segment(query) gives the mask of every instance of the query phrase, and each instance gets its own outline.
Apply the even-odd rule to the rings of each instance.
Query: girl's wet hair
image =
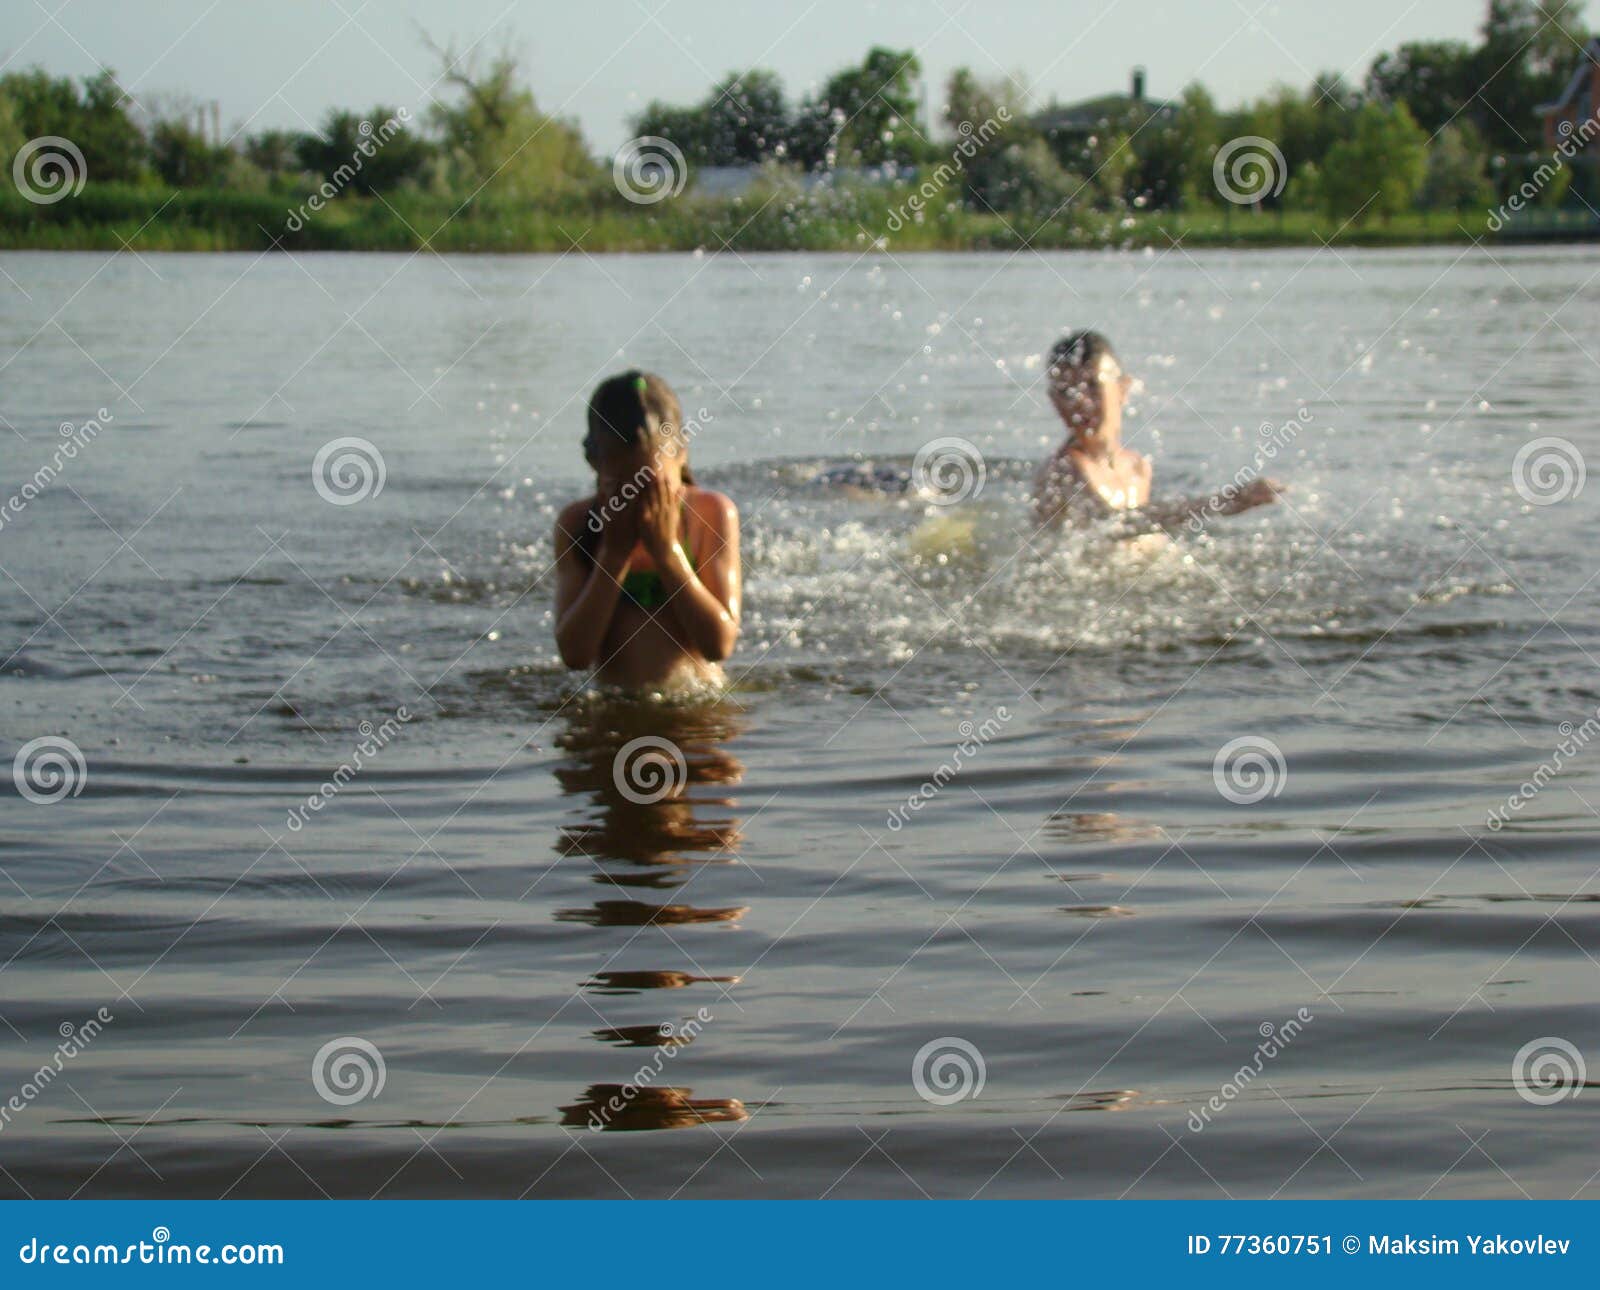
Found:
[[[1080,330],[1071,333],[1057,342],[1048,355],[1047,375],[1051,388],[1058,393],[1069,393],[1083,389],[1089,377],[1098,373],[1102,360],[1108,358],[1117,361],[1115,353],[1108,339],[1098,331]]]
[[[680,401],[670,386],[659,376],[633,369],[606,379],[595,389],[587,408],[587,432],[583,442],[585,458],[596,469],[604,458],[615,452],[641,450],[686,454],[687,446]],[[682,473],[685,483],[694,484],[685,459]]]

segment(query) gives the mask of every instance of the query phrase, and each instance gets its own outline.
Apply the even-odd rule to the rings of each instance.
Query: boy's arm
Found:
[[[1284,490],[1284,485],[1266,478],[1257,478],[1241,486],[1230,485],[1215,493],[1201,497],[1164,502],[1152,502],[1139,509],[1140,514],[1163,528],[1175,528],[1185,525],[1202,525],[1207,517],[1219,515],[1233,515],[1275,501]]]

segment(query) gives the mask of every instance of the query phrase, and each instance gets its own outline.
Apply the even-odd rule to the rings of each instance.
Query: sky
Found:
[[[1018,74],[1039,106],[1052,98],[1068,102],[1126,88],[1133,65],[1144,64],[1151,96],[1171,96],[1198,78],[1226,107],[1282,82],[1303,86],[1319,71],[1335,67],[1359,82],[1375,54],[1408,39],[1472,38],[1483,19],[1483,0],[962,0],[771,0],[767,3],[704,0],[294,0],[6,0],[0,7],[0,69],[40,66],[55,74],[85,75],[109,66],[137,99],[177,94],[220,104],[224,129],[310,128],[334,105],[364,110],[381,103],[420,112],[433,97],[449,95],[420,33],[493,52],[510,44],[542,109],[578,120],[592,149],[608,154],[633,134],[629,120],[650,100],[693,103],[724,73],[759,66],[778,72],[792,101],[875,44],[915,49],[923,65],[929,107],[936,113],[947,73],[964,64],[982,76]]]

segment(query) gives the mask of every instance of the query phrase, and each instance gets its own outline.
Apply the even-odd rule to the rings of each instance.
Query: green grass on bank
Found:
[[[1259,214],[1241,209],[1119,214],[1071,210],[1051,218],[974,212],[939,200],[917,220],[907,209],[910,187],[869,187],[817,194],[762,188],[737,198],[682,196],[651,206],[631,205],[609,190],[538,205],[477,200],[463,205],[451,198],[414,193],[378,198],[344,194],[312,212],[301,194],[168,189],[90,184],[80,193],[48,206],[32,205],[14,191],[0,194],[0,249],[184,251],[249,251],[280,245],[295,251],[410,251],[426,247],[439,252],[690,251],[868,250],[880,244],[889,251],[1170,247],[1178,239],[1187,247],[1411,244],[1462,242],[1487,235],[1488,211],[1417,213],[1354,225],[1303,210]]]

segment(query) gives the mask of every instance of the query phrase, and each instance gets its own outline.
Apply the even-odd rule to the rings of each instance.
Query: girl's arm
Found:
[[[577,534],[592,512],[587,503],[580,502],[568,507],[557,520],[554,533],[557,578],[555,638],[562,661],[570,668],[585,669],[595,666],[620,599],[622,582],[631,559],[632,543],[622,547],[620,539],[608,541],[613,527],[608,524],[598,543],[592,564],[585,558]]]
[[[660,480],[640,498],[642,537],[660,573],[666,595],[666,607],[687,640],[707,661],[719,662],[732,655],[740,630],[741,583],[738,514],[733,502],[719,494],[700,491],[695,496],[695,512],[710,532],[697,568],[691,565],[681,541],[682,494],[669,489]]]

